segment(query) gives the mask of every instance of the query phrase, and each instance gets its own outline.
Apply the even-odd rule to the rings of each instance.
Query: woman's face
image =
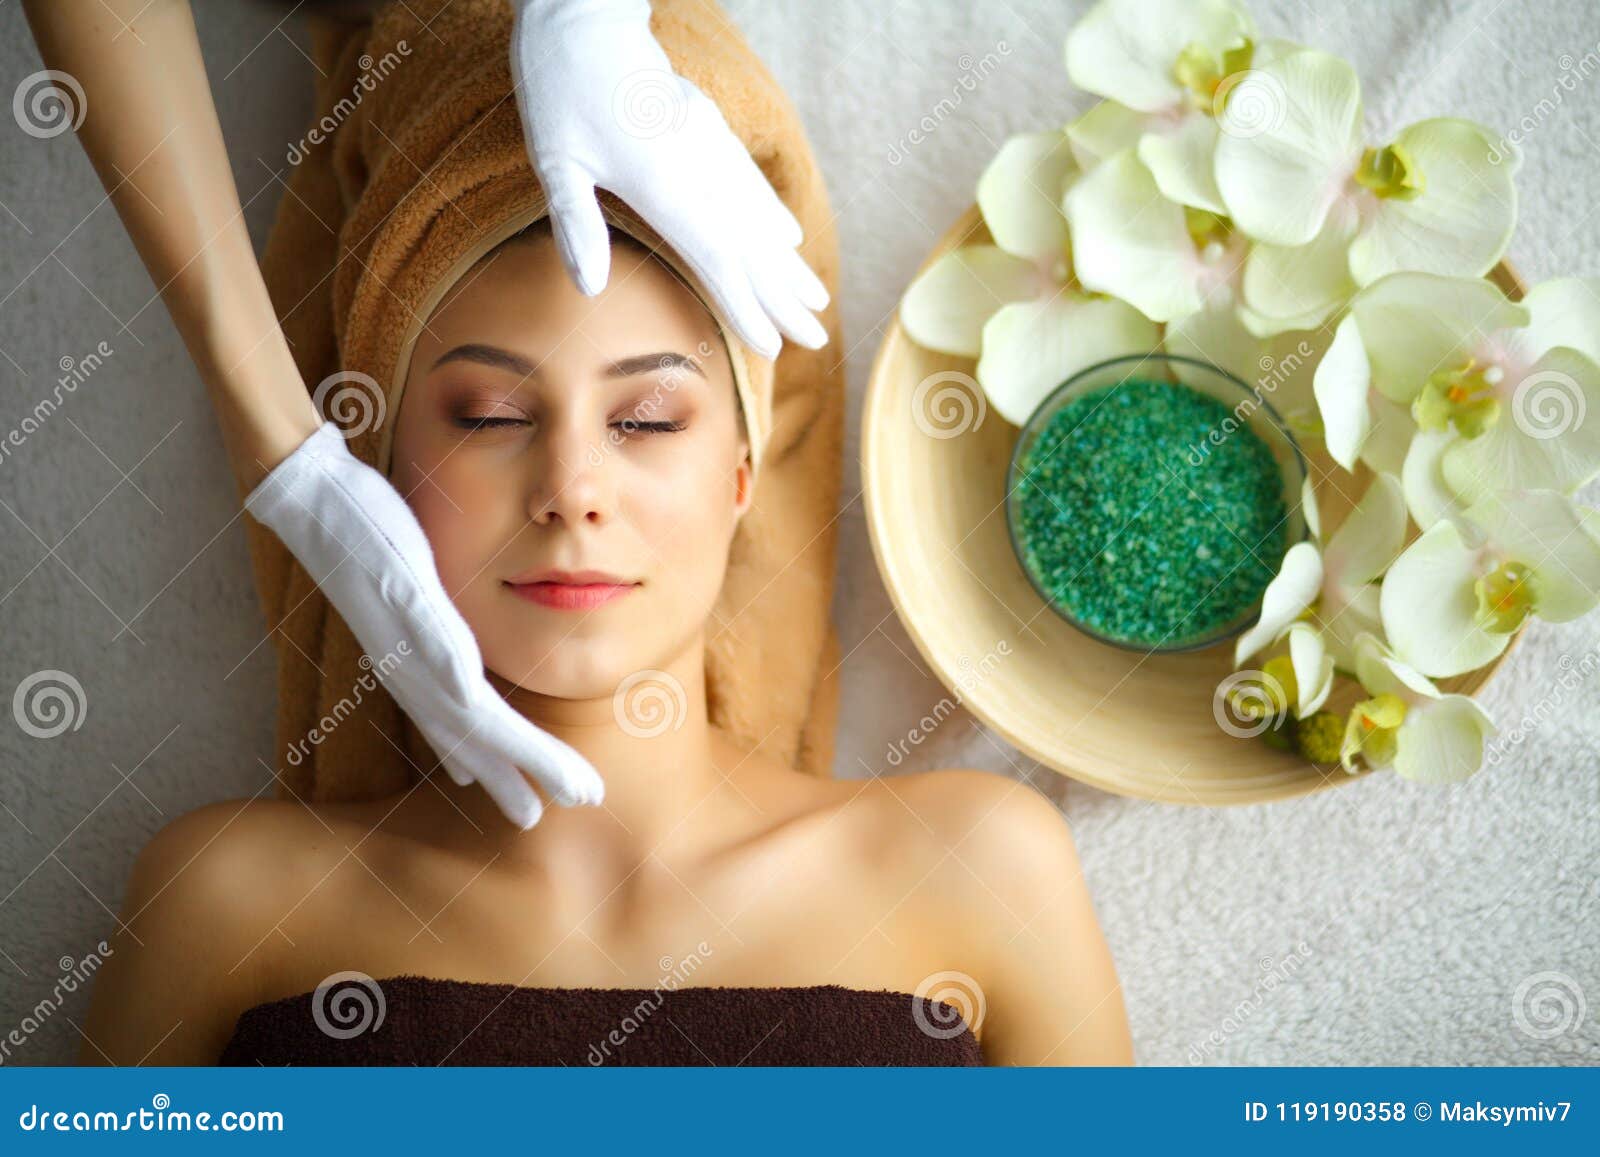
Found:
[[[548,233],[506,246],[465,275],[431,316],[414,350],[397,420],[390,477],[414,510],[432,545],[442,582],[475,634],[489,670],[530,691],[569,699],[607,696],[630,672],[664,666],[700,634],[721,590],[735,524],[749,505],[751,478],[728,356],[716,323],[690,290],[656,259],[630,245],[613,246],[608,286],[592,299],[575,288]],[[549,568],[604,571],[633,586],[616,598],[576,608],[538,600],[522,582]]]

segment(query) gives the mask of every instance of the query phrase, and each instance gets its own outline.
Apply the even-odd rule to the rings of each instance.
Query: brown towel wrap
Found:
[[[382,999],[340,1005],[338,987],[329,987],[320,1002],[312,991],[255,1006],[241,1014],[219,1065],[544,1065],[693,1066],[717,1065],[800,1066],[975,1066],[985,1064],[977,1038],[950,1004],[905,992],[855,989],[834,985],[779,987],[684,986],[669,989],[532,987],[401,975],[377,980]],[[374,996],[370,981],[359,995]]]

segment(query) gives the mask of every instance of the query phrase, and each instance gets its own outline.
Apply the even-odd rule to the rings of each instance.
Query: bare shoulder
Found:
[[[264,798],[219,800],[185,812],[158,830],[139,853],[130,879],[128,903],[137,897],[147,903],[181,901],[192,910],[220,917],[245,916],[257,910],[272,910],[280,890],[293,884],[293,877],[316,872],[326,853],[341,845],[324,808],[318,814],[298,802]]]
[[[838,825],[852,849],[849,870],[861,884],[879,887],[906,906],[920,904],[940,941],[951,945],[951,955],[967,960],[980,954],[966,948],[1000,933],[1003,941],[1015,936],[1020,919],[1013,914],[1035,910],[1045,896],[1061,887],[1063,880],[1081,876],[1070,826],[1057,806],[1032,785],[996,773],[960,768],[882,776],[862,781],[842,781],[833,811],[852,818]]]
[[[1021,887],[1038,882],[1068,858],[1075,859],[1076,851],[1066,817],[1050,799],[1030,784],[995,773],[958,767],[879,778],[875,782],[882,796],[878,811],[889,817],[888,830],[1003,875],[1002,884]]]
[[[1069,822],[1057,805],[1032,785],[997,774],[971,769],[948,769],[879,779],[873,818],[883,845],[880,853],[918,874],[918,892],[935,900],[925,909],[951,967],[965,974],[980,995],[984,1021],[978,1034],[990,1064],[1124,1064],[1132,1060],[1131,1038],[1119,981]]]
[[[298,803],[268,799],[240,799],[207,804],[171,819],[148,840],[133,862],[109,952],[96,977],[80,1052],[81,1064],[208,1064],[214,1062],[236,1016],[262,988],[261,962],[249,949],[270,932],[281,911],[278,900],[297,875],[315,868],[317,843],[333,844],[310,811]]]

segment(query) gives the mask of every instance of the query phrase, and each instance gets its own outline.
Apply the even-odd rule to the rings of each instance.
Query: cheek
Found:
[[[506,539],[501,527],[507,516],[500,506],[506,502],[506,489],[502,480],[498,486],[456,462],[446,462],[429,473],[421,470],[414,475],[408,500],[433,549],[436,566],[447,590],[456,594],[485,578],[484,563]]]
[[[727,548],[734,529],[735,479],[729,466],[709,452],[675,457],[670,469],[645,471],[629,489],[625,515],[652,552],[651,564],[663,582],[669,583],[696,602],[714,602],[726,569]]]

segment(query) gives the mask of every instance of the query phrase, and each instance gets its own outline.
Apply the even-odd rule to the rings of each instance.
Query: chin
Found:
[[[634,661],[628,648],[616,646],[614,640],[573,635],[553,635],[547,643],[528,639],[517,647],[485,655],[486,665],[500,677],[532,693],[565,699],[592,699],[611,695],[629,674],[649,664]]]

